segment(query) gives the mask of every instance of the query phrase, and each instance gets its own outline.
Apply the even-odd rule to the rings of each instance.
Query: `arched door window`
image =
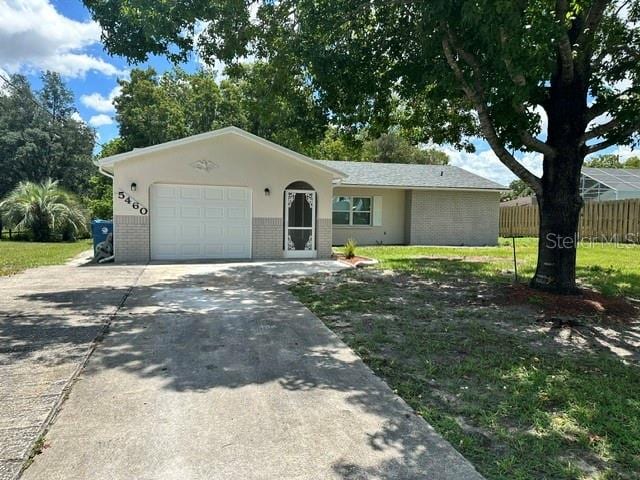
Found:
[[[299,181],[292,183],[285,189],[284,196],[284,244],[285,256],[292,257],[316,257],[315,235],[316,213],[316,192],[308,183]]]

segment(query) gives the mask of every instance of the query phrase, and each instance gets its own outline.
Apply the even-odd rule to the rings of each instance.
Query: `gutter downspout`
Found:
[[[114,176],[106,171],[104,170],[102,166],[98,165],[98,169],[101,174],[111,179],[112,181],[114,178]]]

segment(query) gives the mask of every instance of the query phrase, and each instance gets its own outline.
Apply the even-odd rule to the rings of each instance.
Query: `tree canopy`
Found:
[[[449,158],[447,154],[434,148],[422,149],[410,144],[405,138],[393,132],[390,133],[384,133],[377,138],[366,142],[363,147],[362,159],[365,161],[371,161],[381,163],[401,163],[422,164],[445,165],[449,164]]]

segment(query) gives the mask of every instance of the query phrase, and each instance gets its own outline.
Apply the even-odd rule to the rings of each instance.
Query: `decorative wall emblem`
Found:
[[[220,167],[219,166],[218,164],[210,160],[206,159],[202,159],[194,162],[190,164],[195,169],[207,172],[209,172]]]

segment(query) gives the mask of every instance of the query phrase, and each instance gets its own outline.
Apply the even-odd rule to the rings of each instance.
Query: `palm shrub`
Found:
[[[76,196],[60,187],[57,181],[49,179],[42,183],[24,182],[19,183],[0,203],[0,214],[6,224],[12,228],[29,230],[34,240],[43,242],[52,240],[54,235],[60,236],[65,240],[73,240],[79,235],[86,232],[88,220],[84,209]]]
[[[352,238],[349,238],[346,243],[344,247],[344,252],[345,258],[350,259],[355,257],[357,244],[356,240]]]

